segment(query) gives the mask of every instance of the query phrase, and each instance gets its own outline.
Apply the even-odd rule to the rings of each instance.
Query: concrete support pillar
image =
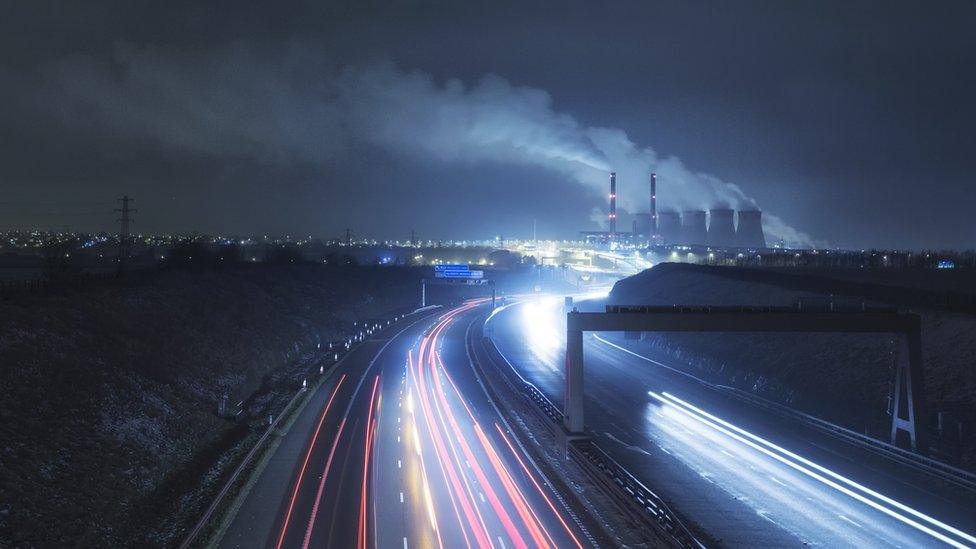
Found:
[[[900,334],[897,339],[895,382],[893,386],[891,429],[891,444],[923,455],[928,447],[927,432],[927,423],[924,411],[924,379],[922,363],[920,333],[913,332],[908,334]]]
[[[421,308],[426,307],[426,279],[422,279],[422,287],[421,304]]]
[[[584,394],[583,387],[584,374],[583,367],[583,344],[582,331],[574,330],[567,330],[566,351],[566,385],[564,399],[564,426],[570,434],[582,434],[584,429],[583,408],[584,404],[583,399]]]

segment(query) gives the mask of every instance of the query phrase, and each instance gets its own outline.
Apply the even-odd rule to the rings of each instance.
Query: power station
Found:
[[[705,246],[707,242],[706,212],[703,210],[687,210],[682,212],[681,221],[681,231],[680,233],[681,241],[677,243],[693,246]]]
[[[714,208],[709,211],[709,223],[707,231],[707,241],[708,245],[718,247],[732,247],[736,245],[735,227],[733,219],[734,213],[733,209]]]
[[[658,223],[656,197],[656,173],[652,172],[650,176],[650,228],[648,234],[650,236],[649,243],[654,244],[656,239],[659,238],[658,229]]]
[[[611,242],[627,242],[634,245],[656,246],[661,245],[676,245],[718,248],[746,248],[755,249],[766,248],[766,241],[762,226],[762,212],[757,209],[735,211],[727,207],[714,207],[707,211],[691,209],[679,213],[671,210],[657,211],[657,173],[650,172],[649,213],[635,213],[632,219],[630,233],[618,231],[616,202],[617,196],[617,183],[616,172],[610,172],[609,177],[609,190],[608,231],[581,231],[581,237],[588,240]]]
[[[609,236],[610,240],[614,240],[616,237],[616,176],[615,172],[610,172],[610,179],[609,210],[608,220],[609,224]]]

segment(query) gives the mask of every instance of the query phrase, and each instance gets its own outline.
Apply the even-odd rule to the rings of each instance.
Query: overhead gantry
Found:
[[[888,333],[897,335],[897,361],[892,399],[891,441],[893,445],[921,453],[926,449],[924,405],[924,380],[921,350],[921,322],[918,314],[898,312],[894,310],[863,307],[854,311],[810,311],[799,307],[749,307],[607,306],[605,312],[567,312],[566,383],[564,399],[564,425],[569,434],[582,434],[584,429],[583,385],[584,381],[583,331],[676,332]]]

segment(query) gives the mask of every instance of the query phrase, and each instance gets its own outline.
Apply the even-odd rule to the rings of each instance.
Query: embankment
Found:
[[[167,546],[178,542],[186,522],[195,520],[235,456],[247,448],[271,411],[297,389],[305,372],[318,360],[316,343],[338,339],[353,331],[353,323],[416,304],[421,270],[409,268],[344,267],[259,265],[248,267],[197,271],[171,270],[116,283],[0,302],[0,547],[33,546]],[[219,399],[226,393],[231,406],[246,399],[245,412],[227,420],[216,415]]]

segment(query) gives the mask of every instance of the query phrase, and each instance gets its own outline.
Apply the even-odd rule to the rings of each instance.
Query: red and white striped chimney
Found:
[[[651,225],[649,233],[649,240],[653,242],[658,233],[657,207],[656,206],[656,173],[652,172],[650,176],[650,205]]]
[[[610,172],[610,191],[609,200],[610,204],[609,215],[609,235],[611,239],[616,239],[616,176],[615,172]]]

